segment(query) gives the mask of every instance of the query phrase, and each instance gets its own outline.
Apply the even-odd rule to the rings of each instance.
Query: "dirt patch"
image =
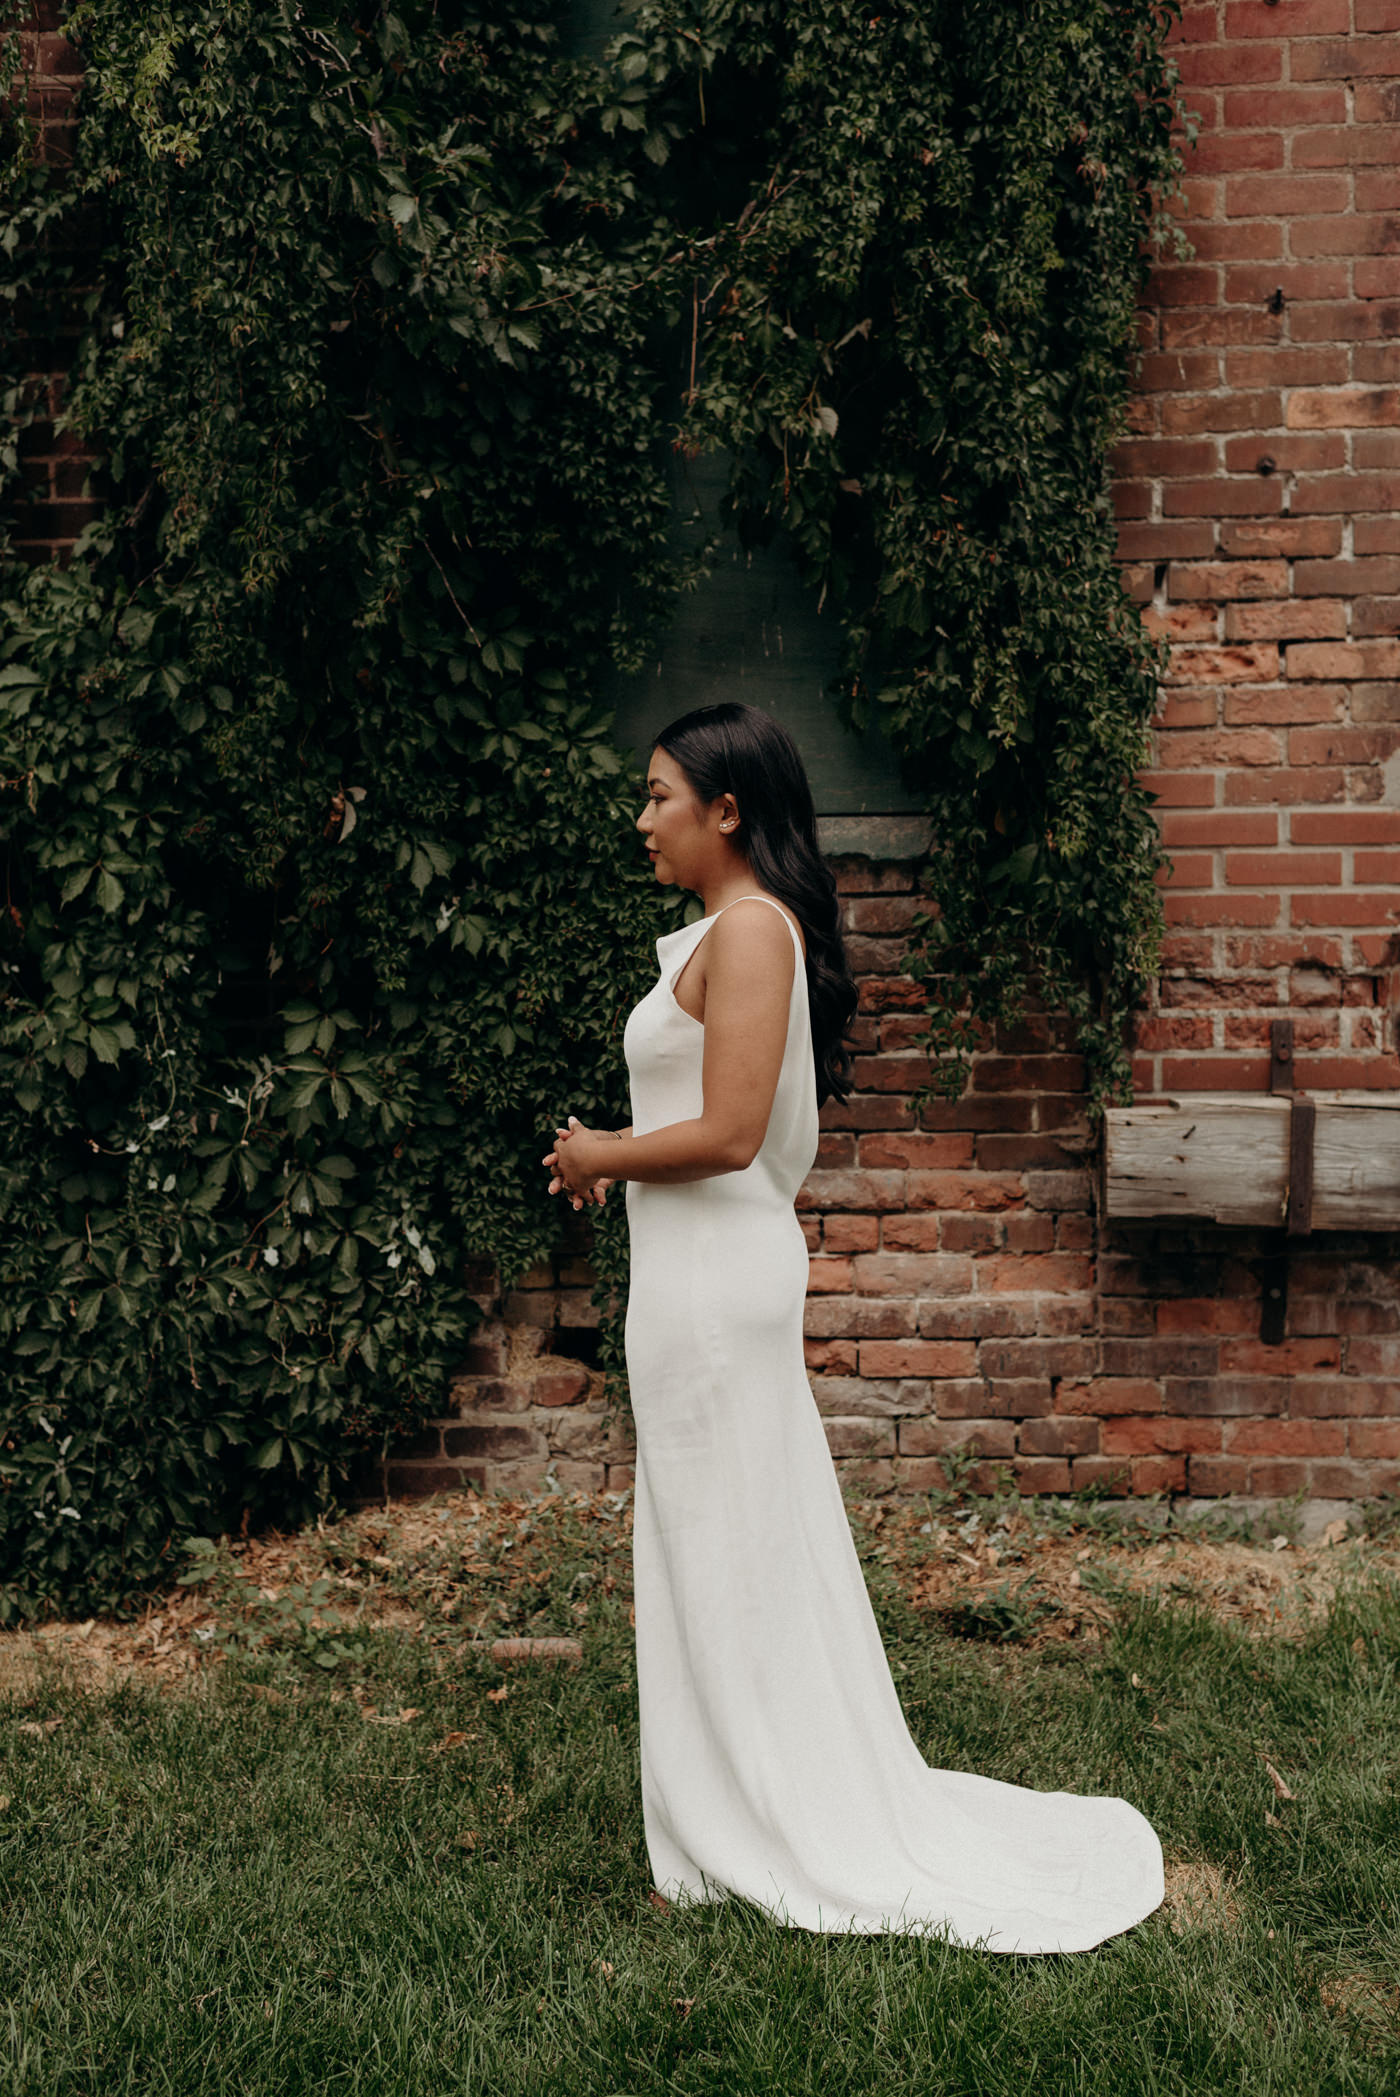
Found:
[[[275,1532],[223,1541],[221,1580],[194,1586],[170,1585],[128,1623],[98,1617],[0,1633],[0,1694],[27,1697],[54,1667],[78,1686],[100,1691],[130,1676],[177,1686],[219,1660],[227,1634],[260,1619],[282,1626],[305,1610],[314,1631],[395,1628],[410,1636],[448,1633],[461,1642],[579,1634],[600,1594],[630,1600],[631,1494],[558,1493],[521,1498],[485,1498],[468,1491],[368,1508],[287,1537]],[[1323,1612],[1347,1574],[1396,1565],[1395,1552],[1359,1539],[1304,1548],[1095,1532],[1044,1533],[1035,1508],[981,1503],[931,1518],[927,1503],[851,1502],[850,1512],[868,1562],[893,1576],[910,1600],[955,1635],[1036,1646],[1063,1638],[1098,1638],[1125,1597],[1155,1591],[1205,1608],[1256,1635],[1298,1636]]]
[[[1233,1929],[1238,1925],[1240,1914],[1239,1905],[1231,1883],[1217,1865],[1199,1860],[1167,1859],[1165,1866],[1165,1891],[1163,1911],[1172,1929],[1179,1933],[1202,1929]]]
[[[1321,1542],[1311,1547],[1209,1540],[1170,1533],[1155,1538],[1141,1531],[1044,1533],[1033,1504],[986,1517],[977,1507],[935,1520],[916,1504],[878,1509],[868,1524],[878,1538],[871,1557],[891,1570],[910,1599],[955,1635],[1036,1645],[1079,1636],[1097,1637],[1125,1598],[1154,1592],[1206,1610],[1254,1635],[1299,1637],[1327,1611],[1343,1579],[1364,1567],[1395,1566],[1395,1553],[1358,1539]]]

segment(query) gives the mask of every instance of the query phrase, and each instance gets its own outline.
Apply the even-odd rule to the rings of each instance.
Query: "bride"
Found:
[[[688,712],[657,736],[638,825],[659,882],[698,893],[706,914],[657,940],[659,979],[631,1012],[623,1035],[634,1120],[622,1131],[589,1130],[571,1114],[543,1162],[577,1209],[625,1181],[632,1263],[624,1344],[636,1433],[634,1566],[643,1820],[656,1889],[678,1903],[749,1898],[782,1924],[821,1931],[926,1933],[1002,1954],[1082,1951],[1144,1919],[1163,1899],[1162,1849],[1148,1821],[1124,1799],[1036,1791],[926,1763],[910,1733],[890,1673],[805,1366],[802,1331],[809,1256],[793,1202],[817,1154],[819,1104],[850,1091],[845,1035],[857,1002],[842,943],[834,879],[818,853],[811,791],[793,738],[763,711],[731,702]]]

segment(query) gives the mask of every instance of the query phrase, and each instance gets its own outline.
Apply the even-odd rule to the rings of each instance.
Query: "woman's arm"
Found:
[[[761,911],[728,910],[708,935],[701,1115],[621,1140],[577,1125],[558,1143],[556,1168],[572,1191],[580,1192],[598,1176],[660,1184],[682,1184],[746,1168],[757,1154],[767,1129],[782,1064],[796,959],[790,932],[767,906]]]

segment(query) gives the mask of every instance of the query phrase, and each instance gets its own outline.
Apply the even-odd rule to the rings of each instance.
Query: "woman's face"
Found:
[[[658,882],[700,890],[720,859],[727,855],[728,841],[719,824],[734,817],[733,797],[726,794],[707,806],[698,800],[690,783],[674,759],[659,747],[653,751],[648,765],[647,798],[636,827],[642,832]]]

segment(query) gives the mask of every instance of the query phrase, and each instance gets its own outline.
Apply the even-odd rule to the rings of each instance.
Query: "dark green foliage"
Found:
[[[151,1574],[174,1534],[325,1506],[353,1452],[431,1411],[476,1314],[463,1262],[494,1259],[507,1281],[551,1250],[560,1224],[538,1164],[562,1113],[613,1126],[627,1118],[620,1026],[683,899],[656,897],[630,828],[638,807],[597,696],[606,665],[632,666],[669,599],[667,442],[730,446],[743,528],[786,525],[848,618],[852,716],[879,700],[938,821],[937,927],[934,1046],[959,1049],[973,1017],[1016,1009],[1032,976],[1079,1020],[1102,1089],[1120,1081],[1122,1020],[1153,958],[1155,837],[1131,775],[1150,702],[1153,666],[1113,571],[1101,456],[1121,406],[1146,186],[1171,172],[1162,9],[1142,0],[852,9],[774,0],[640,7],[604,68],[567,54],[567,8],[259,0],[77,0],[67,20],[87,67],[75,166],[37,167],[21,122],[6,116],[0,326],[12,373],[77,317],[70,425],[98,454],[104,511],[67,569],[6,563],[0,583],[0,836],[7,860],[0,1016],[0,1620],[70,1598],[109,1605]],[[597,1229],[600,1293],[621,1294],[624,1220],[615,1201]],[[18,382],[3,397],[10,499],[31,398]]]
[[[981,1021],[1019,1016],[1030,987],[1076,1022],[1096,1105],[1129,1086],[1124,1023],[1156,967],[1161,915],[1153,881],[1162,855],[1147,795],[1131,778],[1144,761],[1160,663],[1120,585],[1104,468],[1105,448],[1121,430],[1134,302],[1146,272],[1147,198],[1172,186],[1175,73],[1160,44],[1173,8],[1108,0],[1018,0],[1008,5],[787,6],[718,9],[742,34],[712,28],[718,77],[738,61],[763,77],[767,152],[717,241],[703,309],[704,375],[686,421],[692,443],[728,443],[740,454],[733,493],[742,528],[792,530],[809,576],[844,609],[847,640],[842,706],[857,727],[877,709],[934,819],[929,913],[910,972],[932,980],[931,1051],[943,1057],[940,1089],[959,1090]]]

